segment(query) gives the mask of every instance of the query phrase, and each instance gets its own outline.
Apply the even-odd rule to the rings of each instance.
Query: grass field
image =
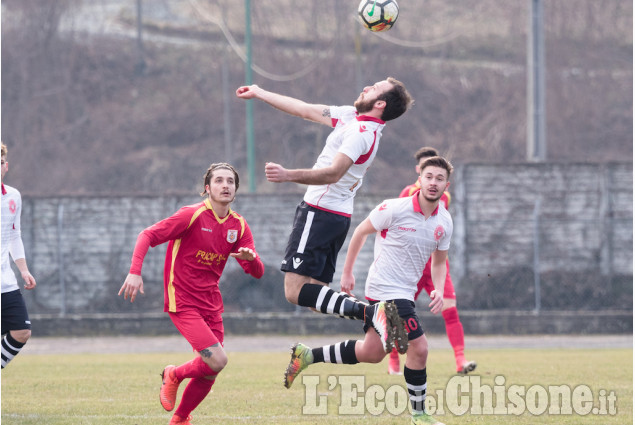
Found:
[[[189,353],[153,353],[149,354],[123,354],[19,355],[2,373],[2,425],[85,425],[131,425],[168,424],[171,414],[163,410],[158,402],[159,373],[167,363],[179,364],[193,358]],[[381,365],[313,365],[306,370],[288,391],[282,384],[283,373],[289,358],[288,352],[260,352],[229,352],[229,364],[221,374],[211,393],[193,414],[193,425],[212,424],[409,424],[409,414],[398,402],[388,402],[396,416],[382,407],[383,397],[376,397],[380,404],[367,402],[373,400],[371,392],[360,393],[372,413],[366,408],[363,415],[338,414],[339,407],[346,404],[341,397],[341,384],[347,380],[364,379],[364,391],[378,384],[387,389],[404,385],[403,376],[386,375],[386,359]],[[591,388],[595,407],[600,407],[598,394],[616,394],[616,415],[543,414],[535,416],[527,412],[519,415],[499,414],[471,414],[455,415],[449,412],[449,401],[444,414],[434,416],[447,424],[631,424],[633,420],[633,349],[482,349],[469,351],[480,362],[477,371],[482,386],[498,384],[493,393],[505,393],[513,385],[525,386],[534,396],[540,393],[535,385],[543,387],[566,385],[573,390],[581,384]],[[428,367],[428,398],[436,397],[452,377],[453,358],[449,349],[430,352]],[[316,406],[321,395],[329,414],[307,415],[302,413],[303,405]],[[304,397],[314,386],[302,384],[303,375],[314,381],[320,379],[315,396]],[[504,407],[510,402],[506,399],[499,399]],[[444,396],[451,398],[450,389]]]

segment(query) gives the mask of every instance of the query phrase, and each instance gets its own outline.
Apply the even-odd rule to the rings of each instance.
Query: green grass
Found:
[[[171,415],[160,407],[158,400],[159,373],[166,363],[180,364],[192,358],[192,354],[155,353],[151,354],[132,354],[20,355],[2,373],[2,425],[42,425],[75,424],[118,425],[167,424]],[[289,391],[282,386],[282,378],[289,356],[283,351],[274,353],[229,353],[229,363],[213,387],[213,391],[194,413],[193,424],[357,424],[362,423],[385,424],[409,424],[408,411],[396,416],[386,412],[378,416],[338,415],[340,385],[329,391],[328,384],[337,375],[363,376],[366,389],[377,383],[386,388],[396,384],[404,386],[403,377],[386,375],[386,359],[381,365],[313,365],[306,370]],[[592,389],[596,406],[599,390],[613,391],[617,396],[617,414],[613,416],[548,415],[534,416],[528,413],[519,416],[471,414],[456,416],[448,412],[436,417],[447,424],[631,424],[633,419],[633,386],[632,349],[547,350],[527,349],[470,350],[470,356],[478,360],[478,372],[482,384],[492,384],[496,376],[505,376],[505,389],[512,385],[567,385],[572,388],[584,383]],[[452,377],[453,359],[449,349],[430,352],[428,367],[428,395],[436,394]],[[325,415],[302,415],[302,408],[305,403],[305,388],[301,380],[302,376],[319,376],[317,396],[325,395],[329,413]]]

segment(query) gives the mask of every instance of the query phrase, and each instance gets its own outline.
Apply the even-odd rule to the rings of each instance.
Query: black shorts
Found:
[[[304,276],[309,276],[321,282],[328,283],[332,282],[338,254],[346,238],[350,226],[351,218],[309,206],[303,201],[297,207],[291,234],[289,238],[281,268],[285,272],[292,272]]]
[[[417,315],[414,302],[406,299],[398,299],[394,300],[388,300],[394,302],[398,309],[399,316],[405,321],[408,334],[408,341],[418,338],[424,334],[424,330],[420,320]],[[364,324],[364,333],[366,333],[372,326]],[[379,301],[369,301],[371,305],[376,303]]]
[[[1,294],[1,334],[3,335],[13,330],[18,330],[31,329],[31,323],[29,319],[24,299],[20,290],[16,290]]]

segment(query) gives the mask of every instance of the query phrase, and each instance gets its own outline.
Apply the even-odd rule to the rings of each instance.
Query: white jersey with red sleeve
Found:
[[[417,288],[417,284],[432,253],[436,250],[448,250],[453,229],[453,223],[449,212],[440,204],[427,220],[421,211],[417,196],[385,200],[369,214],[369,219],[377,231],[374,248],[374,261],[369,270],[365,288],[366,297],[375,300],[407,299],[413,301]]]
[[[358,114],[354,106],[330,106],[330,112],[334,129],[326,139],[326,144],[312,169],[321,169],[331,165],[336,154],[340,151],[354,162],[341,179],[335,183],[323,185],[309,185],[304,197],[305,202],[314,207],[348,216],[352,215],[354,197],[357,190],[361,187],[364,175],[374,159],[378,149],[382,131],[385,126],[385,122],[375,118]]]
[[[15,275],[11,267],[10,255],[15,260],[25,258],[24,246],[21,237],[21,231],[20,226],[22,202],[20,192],[16,189],[10,186],[2,184],[1,221],[1,292],[4,293],[20,289]]]

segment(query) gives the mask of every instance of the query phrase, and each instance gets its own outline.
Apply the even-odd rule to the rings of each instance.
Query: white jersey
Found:
[[[453,231],[453,223],[449,213],[441,204],[427,220],[421,211],[417,193],[409,197],[386,200],[371,211],[369,218],[374,228],[378,230],[375,238],[374,253],[374,261],[370,267],[365,287],[366,297],[373,300],[407,299],[413,301],[417,288],[417,284],[432,253],[436,250],[444,251],[449,249],[451,236]]]
[[[309,185],[303,200],[308,204],[318,208],[350,216],[353,211],[353,202],[356,191],[361,187],[364,175],[374,159],[378,149],[382,130],[385,126],[384,121],[371,117],[358,114],[354,106],[331,106],[330,111],[334,129],[326,139],[326,144],[312,169],[321,169],[331,165],[336,154],[340,151],[354,162],[341,179],[337,183],[322,185]]]
[[[2,184],[1,216],[1,293],[13,291],[19,289],[18,283],[15,275],[11,267],[9,253],[14,260],[25,258],[24,248],[21,237],[20,224],[20,220],[22,203],[21,196],[18,190],[12,187]]]

